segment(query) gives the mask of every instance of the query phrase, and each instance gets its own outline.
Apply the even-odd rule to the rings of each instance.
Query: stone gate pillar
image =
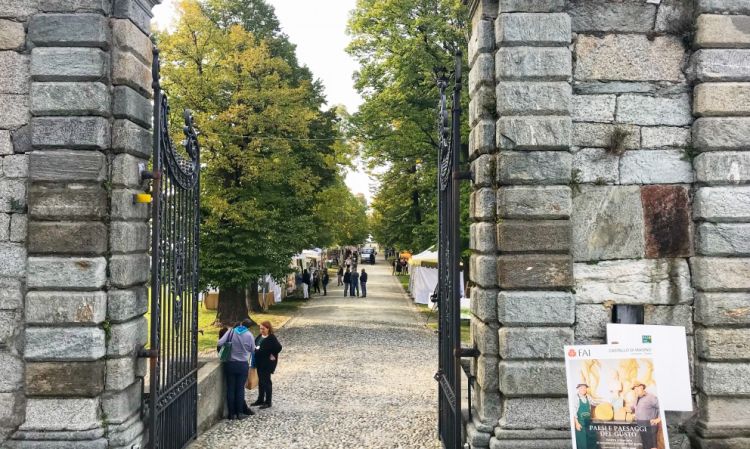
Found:
[[[142,443],[141,398],[144,364],[135,357],[138,347],[146,342],[147,283],[149,272],[149,205],[133,203],[133,194],[143,189],[138,165],[147,163],[151,153],[151,43],[149,39],[151,9],[159,0],[5,0],[0,11],[0,151],[3,169],[0,178],[0,365],[0,446],[12,448],[133,448]]]

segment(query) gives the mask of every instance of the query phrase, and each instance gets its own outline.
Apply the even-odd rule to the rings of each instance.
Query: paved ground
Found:
[[[436,433],[437,407],[436,383],[432,378],[437,368],[437,336],[423,326],[410,301],[405,296],[381,258],[376,265],[362,265],[369,273],[368,298],[344,298],[342,287],[335,287],[335,277],[327,297],[315,297],[277,334],[284,346],[274,380],[274,406],[244,421],[223,421],[201,436],[191,449],[238,448],[367,448],[440,448]],[[256,391],[248,395],[248,402],[255,400]]]

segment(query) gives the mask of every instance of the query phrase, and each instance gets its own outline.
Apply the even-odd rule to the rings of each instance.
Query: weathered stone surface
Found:
[[[694,147],[703,151],[742,150],[747,150],[750,145],[750,118],[739,117],[725,118],[700,118],[694,122],[692,131]]]
[[[9,20],[0,20],[0,50],[13,50],[22,48],[25,41],[25,31],[22,23]]]
[[[495,121],[490,119],[486,119],[479,121],[470,132],[469,139],[469,147],[470,157],[474,158],[481,154],[493,153],[495,149]]]
[[[519,186],[517,187],[502,187],[497,190],[497,209],[498,217],[509,219],[557,219],[569,217],[571,212],[571,192],[569,186]]]
[[[23,317],[21,311],[0,311],[0,347],[13,347],[16,339],[22,331],[23,327]]]
[[[0,309],[17,309],[23,307],[23,294],[21,288],[20,280],[14,279],[0,278]],[[493,302],[493,309],[494,307],[494,300]]]
[[[141,251],[145,252],[149,249],[150,239],[150,231],[147,223],[127,222],[111,222],[110,246],[110,250],[115,253],[129,253]],[[488,247],[488,244],[483,244],[482,247]],[[485,238],[481,238],[481,242],[485,242]],[[480,225],[481,224],[475,224],[471,226]]]
[[[143,219],[147,219],[149,216],[149,212],[150,208],[148,204],[144,204],[140,203],[134,204],[133,199],[133,195],[141,192],[134,190],[122,190],[118,189],[111,192],[111,218],[118,220]]]
[[[106,360],[106,364],[107,374],[105,388],[108,390],[122,390],[131,385],[136,381],[135,372],[136,361],[134,357],[124,357],[122,358],[111,358]]]
[[[693,335],[693,321],[692,306],[685,304],[679,305],[670,305],[666,306],[662,305],[646,305],[644,309],[644,324],[653,325],[681,326],[685,328],[687,335]],[[688,346],[691,347],[690,343]]]
[[[105,333],[102,329],[95,327],[52,328],[42,327],[27,327],[25,331],[26,337],[25,356],[26,360],[36,361],[53,360],[80,361],[97,360],[105,355]]]
[[[497,267],[498,285],[504,289],[555,289],[569,287],[573,285],[572,259],[566,255],[508,255],[498,257]]]
[[[102,411],[106,414],[108,421],[114,424],[120,424],[124,422],[137,411],[141,405],[142,397],[142,387],[139,382],[132,384],[124,390],[117,392],[112,391],[105,393],[102,399]]]
[[[746,293],[709,293],[697,292],[695,299],[695,322],[709,326],[732,325],[745,325],[750,324],[750,294]]]
[[[121,324],[115,324],[111,326],[110,338],[107,343],[107,357],[131,355],[141,346],[145,344],[148,335],[147,328],[147,323],[145,319],[141,317]]]
[[[36,149],[53,148],[80,149],[104,149],[110,146],[110,125],[106,118],[100,117],[41,117],[32,119],[31,143]]]
[[[490,439],[489,449],[567,449],[571,446],[569,439],[560,438],[540,439],[524,439],[516,440],[510,439],[504,436],[497,436]],[[544,432],[540,429],[524,430],[527,438]]]
[[[497,155],[497,180],[500,185],[533,184],[537,185],[546,184],[568,184],[571,176],[572,157],[568,152],[551,151],[515,152],[503,151]]]
[[[99,289],[106,283],[106,261],[103,257],[93,258],[34,257],[28,257],[28,266],[27,287],[32,288],[58,288]]]
[[[150,7],[154,4],[153,0],[149,3],[138,0],[114,0],[112,13],[114,17],[130,19],[137,25],[139,29],[145,33],[150,33],[150,21],[152,17],[152,13]]]
[[[471,171],[473,186],[475,189],[479,187],[490,187],[494,186],[496,170],[495,165],[495,156],[484,154],[477,157],[471,164]]]
[[[510,220],[502,220],[497,223],[497,249],[503,253],[524,252],[547,253],[567,253],[570,247],[570,223],[566,220],[534,220],[530,221]]]
[[[572,92],[570,85],[566,82],[498,82],[496,90],[497,111],[498,116],[515,115],[566,115],[569,111]]]
[[[4,130],[0,130],[0,155],[10,155],[14,153],[13,146],[10,136],[10,131]],[[494,132],[493,134],[493,142],[494,140]]]
[[[579,35],[575,47],[576,55],[575,80],[610,80],[633,81],[669,81],[680,82],[684,80],[682,68],[685,51],[678,37],[660,36],[650,40],[644,34],[609,34],[602,37],[587,35]],[[598,21],[598,16],[591,19]],[[604,7],[611,7],[610,3]]]
[[[750,81],[750,50],[742,49],[703,49],[695,52],[691,57],[689,69],[689,76],[691,80],[695,80],[703,82],[718,81]]]
[[[719,329],[699,328],[696,332],[696,353],[702,360],[711,361],[750,361],[750,329]]]
[[[690,261],[693,277],[695,287],[700,290],[709,292],[713,291],[718,292],[724,291],[726,292],[750,290],[750,258],[730,258],[708,257],[693,257]]]
[[[687,147],[691,141],[691,134],[689,128],[671,127],[641,127],[642,143],[642,149],[656,149],[679,148]]]
[[[130,87],[144,96],[151,97],[152,93],[151,81],[152,83],[151,69],[150,65],[144,63],[132,53],[126,51],[114,50],[112,58],[112,82],[116,85],[122,85]],[[117,107],[117,102],[114,106]]]
[[[499,49],[495,55],[495,75],[498,80],[543,81],[567,81],[572,75],[572,59],[570,50],[565,48],[513,47],[505,47]]]
[[[693,111],[696,116],[745,116],[750,115],[750,83],[702,83],[695,87],[694,96]]]
[[[469,122],[471,126],[475,126],[480,120],[493,118],[496,107],[495,102],[495,91],[494,87],[486,86],[482,86],[470,95],[471,99],[469,103]]]
[[[494,189],[490,188],[482,188],[474,191],[470,196],[470,217],[475,220],[490,220],[494,219],[496,210],[496,195]]]
[[[643,256],[645,245],[643,233],[643,211],[639,187],[599,186],[581,186],[578,193],[573,197],[573,213],[571,219],[571,224],[573,231],[573,244],[572,255],[576,261],[636,258]]]
[[[127,119],[135,123],[144,127],[150,127],[152,120],[153,108],[150,101],[131,88],[126,86],[118,86],[114,88],[114,101],[113,114],[116,118],[123,119]]]
[[[37,47],[32,50],[31,57],[31,77],[36,81],[95,81],[106,80],[108,73],[107,54],[98,48],[69,48]]]
[[[495,83],[494,58],[492,54],[488,53],[485,53],[478,56],[469,72],[469,91],[471,95],[479,88],[483,86],[493,87]]]
[[[91,362],[71,362],[63,363],[59,362],[53,363],[44,362],[27,364],[25,374],[26,391],[29,396],[80,397],[93,397],[102,392],[104,384],[104,370],[105,364],[103,360]]]
[[[744,186],[738,186],[734,187],[705,187],[698,189],[695,195],[693,211],[695,218],[699,218],[714,222],[746,222],[750,221],[750,187]]]
[[[690,273],[686,259],[660,259],[652,260],[644,259],[642,260],[607,261],[594,264],[578,263],[574,264],[574,270],[576,299],[578,304],[599,304],[609,302],[620,304],[652,304],[656,305],[689,304],[693,299]]]
[[[499,361],[499,388],[505,397],[555,396],[566,394],[565,375],[565,367],[564,362],[550,361]]]
[[[101,424],[99,413],[100,402],[98,398],[76,399],[29,399],[26,404],[26,419],[20,429],[27,431],[35,430],[46,431],[82,431],[99,428]]]
[[[487,289],[476,286],[471,289],[470,297],[471,299],[471,311],[474,316],[485,322],[496,321],[498,312],[496,301],[498,291],[494,289]]]
[[[746,428],[749,421],[750,423],[750,399],[744,398],[722,397],[699,395],[699,400],[700,426],[707,424],[713,430],[723,429],[730,432],[729,435],[737,435],[738,429]],[[703,449],[721,449],[721,443],[725,444],[724,449],[731,449],[732,440],[727,440],[721,439],[719,445],[713,446],[699,446]],[[739,443],[736,447],[742,447]]]
[[[694,2],[685,2],[682,0],[660,0],[654,30],[657,32],[672,34],[679,36],[685,34],[684,27],[688,24],[694,24]]]
[[[67,181],[72,182],[91,181],[100,182],[105,179],[107,165],[105,156],[100,152],[62,151],[35,151],[30,154],[30,179],[34,181],[45,181],[54,182]]]
[[[746,0],[697,0],[697,12],[712,13],[744,14],[750,14],[750,4],[748,4]]]
[[[696,386],[703,392],[709,395],[713,395],[739,397],[746,397],[750,396],[750,385],[744,380],[750,377],[750,364],[718,363],[699,363],[696,367]]]
[[[104,291],[86,292],[61,292],[33,291],[26,294],[25,315],[27,323],[40,324],[98,324],[104,321],[106,314],[107,302],[107,295]]]
[[[25,268],[26,250],[22,244],[0,242],[0,277],[22,277],[26,272]]]
[[[750,47],[750,17],[739,15],[730,16],[726,15],[702,14],[696,18],[696,29],[695,44],[701,48],[746,48]]]
[[[0,86],[0,93],[7,94],[25,94],[29,92],[28,82],[29,70],[29,59],[27,55],[11,51],[0,51],[0,79],[3,79],[3,83]]]
[[[681,183],[688,184],[694,182],[692,163],[686,158],[683,150],[654,150],[652,151],[628,151],[620,158],[620,184],[672,184]]]
[[[108,14],[110,11],[111,2],[108,0],[39,0],[40,2],[39,7],[41,11],[48,12],[94,12],[104,14]]]
[[[610,154],[607,150],[599,148],[583,148],[573,154],[573,181],[579,183],[585,183],[608,184],[617,183],[619,179],[619,158],[615,155]]]
[[[750,152],[711,152],[701,154],[694,159],[694,164],[697,181],[711,185],[721,185],[747,183],[750,179]]]
[[[483,432],[477,429],[477,425],[473,421],[466,424],[466,443],[468,443],[469,447],[476,448],[488,448],[490,443],[491,433]]]
[[[3,4],[3,8],[0,12],[0,17],[7,17],[22,20],[37,12],[38,0],[5,0]]]
[[[110,321],[115,322],[123,322],[144,314],[148,308],[148,296],[145,287],[137,287],[126,290],[117,290],[113,289],[108,291],[107,312],[107,316]]]
[[[696,240],[697,252],[702,255],[715,256],[750,256],[750,224],[746,223],[732,223],[718,224],[705,222],[700,224],[697,228],[697,238]]]
[[[613,133],[618,129],[627,133],[623,143],[625,149],[638,149],[640,145],[641,128],[633,125],[619,125],[599,123],[573,123],[573,129],[572,142],[574,146],[587,147],[609,148],[611,145],[610,140]]]
[[[539,14],[529,14],[523,13],[509,14],[501,13],[495,21],[495,36],[498,46],[528,45],[543,46],[567,46],[570,41],[571,33],[570,17],[566,14],[561,13]]]
[[[29,116],[28,106],[29,100],[27,95],[0,94],[0,103],[3,107],[0,110],[0,128],[11,129],[16,129],[28,123],[30,115]]]
[[[94,115],[109,116],[109,93],[107,87],[101,83],[60,83],[56,82],[44,83],[35,82],[31,84],[31,113],[38,116],[43,115]]]
[[[107,193],[103,188],[93,187],[75,187],[71,188],[57,187],[46,187],[33,185],[29,194],[29,214],[34,219],[46,220],[53,219],[97,219],[105,216],[107,209]]]
[[[8,241],[10,234],[10,225],[11,215],[3,213],[0,213],[0,241]]]
[[[572,24],[572,31],[577,32],[624,32],[645,33],[651,31],[656,13],[656,5],[639,2],[595,2],[584,0],[576,0],[571,2],[569,8]]]
[[[480,54],[493,52],[494,48],[494,22],[488,18],[481,20],[476,20],[472,26],[472,34],[468,44],[469,47],[468,60],[471,67],[475,64],[477,58]]]
[[[494,255],[484,255],[472,254],[470,258],[470,276],[471,280],[481,287],[490,288],[497,286],[497,277],[498,273],[497,268],[497,260]]]
[[[496,130],[497,134],[496,139],[498,148],[509,150],[567,150],[571,142],[571,133],[572,123],[570,117],[502,117],[497,121]]]
[[[11,213],[22,213],[26,206],[26,183],[22,180],[12,180],[0,179],[0,212]]]
[[[30,19],[28,31],[29,38],[36,46],[89,47],[97,47],[106,48],[108,44],[108,28],[107,19],[99,14],[37,14]]]
[[[573,80],[574,93],[578,95],[589,95],[612,94],[619,95],[627,93],[633,93],[650,94],[660,96],[667,96],[688,93],[693,90],[685,83],[678,83],[667,81],[650,81],[652,82],[598,80],[587,81]]]
[[[625,94],[619,97],[617,101],[616,122],[623,123],[652,126],[657,125],[684,126],[692,123],[692,116],[689,96],[685,94],[670,98],[662,97],[661,98],[629,94]]]
[[[147,168],[147,160],[136,158],[127,154],[121,154],[116,156],[112,162],[112,170],[111,174],[112,180],[112,185],[117,186],[139,188],[143,183],[141,176],[141,166],[145,171]]]
[[[153,45],[147,34],[144,33],[137,28],[134,23],[129,20],[115,19],[111,21],[112,31],[113,43],[117,49],[130,51],[142,61],[145,65],[150,66],[153,56],[152,49]]]
[[[498,333],[499,325],[496,323],[485,323],[475,318],[471,320],[470,327],[471,335],[474,345],[482,354],[486,354],[494,356],[498,355]]]
[[[504,400],[503,414],[499,421],[499,425],[508,429],[564,428],[569,426],[569,412],[567,399],[563,398],[509,398]],[[537,448],[538,441],[534,441],[534,445],[529,447]]]
[[[553,12],[560,11],[565,7],[565,0],[499,0],[499,12],[503,13],[512,12]]]
[[[6,178],[28,178],[28,172],[29,160],[27,155],[23,154],[5,156],[2,160],[2,165],[3,173]]]
[[[503,326],[516,327],[525,327],[558,325],[562,326],[574,324],[576,308],[574,298],[571,293],[550,291],[521,291],[517,292],[507,291],[501,291],[497,296],[497,314],[499,321]]]
[[[597,122],[610,123],[614,122],[614,118],[616,103],[616,95],[574,95],[572,101],[572,117],[574,122]]]
[[[152,136],[149,130],[145,129],[128,120],[114,120],[112,127],[112,149],[116,152],[123,152],[132,154],[138,157],[149,158],[152,150]],[[494,122],[492,135],[494,136]]]
[[[3,369],[3,376],[0,376],[0,392],[4,393],[17,391],[21,389],[23,385],[23,363],[21,358],[7,352],[0,352],[0,365]]]
[[[692,252],[692,238],[691,227],[692,223],[688,191],[686,187],[678,186],[653,186],[644,186],[641,190],[641,196],[643,208],[645,244],[645,255],[649,258],[663,258],[686,257],[690,256]]]
[[[556,328],[552,327],[536,328],[522,328],[504,327],[499,329],[499,338],[500,356],[504,359],[563,359],[563,346],[573,344],[573,330],[569,328]]]
[[[469,246],[473,251],[485,253],[493,253],[497,250],[495,226],[493,223],[482,222],[478,223],[471,223],[469,233],[470,242]]]
[[[499,390],[491,391],[480,389],[474,389],[474,398],[472,402],[480,420],[484,422],[496,422],[501,412],[501,400]]]
[[[110,283],[117,288],[122,288],[145,283],[148,281],[150,272],[150,264],[151,260],[149,254],[141,253],[142,254],[120,255],[114,255],[110,257],[109,272],[110,270]]]
[[[578,304],[575,308],[576,323],[575,330],[576,341],[596,339],[604,339],[606,336],[606,324],[611,322],[611,307],[604,304]]]

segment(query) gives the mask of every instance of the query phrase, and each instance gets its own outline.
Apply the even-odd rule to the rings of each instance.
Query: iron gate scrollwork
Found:
[[[438,252],[439,278],[437,295],[439,311],[439,369],[435,376],[439,386],[439,435],[445,449],[458,449],[462,447],[463,439],[463,431],[461,409],[461,381],[460,300],[461,296],[460,273],[460,184],[461,175],[458,168],[461,139],[460,132],[461,108],[461,79],[462,59],[460,51],[455,57],[455,69],[453,73],[453,94],[451,112],[451,122],[449,127],[446,93],[450,80],[444,75],[439,76],[438,85],[440,93],[438,121],[439,137],[438,180],[438,214],[439,218],[438,243]]]
[[[181,449],[195,439],[197,432],[197,378],[198,364],[197,355],[199,248],[200,196],[200,150],[190,111],[184,110],[184,140],[180,149],[175,147],[169,133],[169,102],[160,85],[160,67],[158,50],[154,50],[153,69],[154,106],[152,210],[151,322],[148,409],[149,445],[151,449]]]

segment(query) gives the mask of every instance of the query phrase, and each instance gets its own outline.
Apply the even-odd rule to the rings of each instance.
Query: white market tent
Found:
[[[431,304],[430,297],[433,293],[438,282],[438,269],[431,266],[423,266],[423,261],[431,265],[438,263],[438,253],[432,247],[412,257],[409,262],[410,266],[409,290],[416,303],[423,304]],[[470,308],[470,303],[469,298],[461,297],[461,308]],[[463,285],[463,272],[461,272],[461,285]]]

